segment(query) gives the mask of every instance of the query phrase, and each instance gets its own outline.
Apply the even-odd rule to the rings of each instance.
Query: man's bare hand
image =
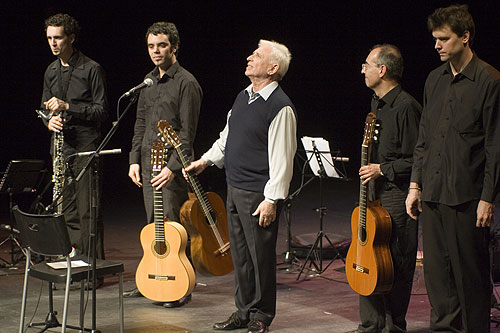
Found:
[[[64,121],[63,120],[60,116],[52,116],[49,120],[47,127],[51,131],[58,133],[62,130]]]
[[[186,180],[189,181],[189,179],[187,173],[195,172],[193,174],[197,175],[204,171],[208,165],[206,161],[201,158],[197,160],[190,163],[189,166],[182,170],[183,175]]]
[[[369,165],[362,166],[359,171],[359,174],[362,181],[362,184],[365,185],[370,181],[375,179],[381,176],[382,174],[381,170],[380,169],[380,164],[367,164]]]
[[[46,102],[44,102],[45,107],[52,112],[59,112],[64,111],[69,109],[69,104],[66,102],[56,97],[52,97]]]
[[[421,196],[421,192],[417,183],[410,183],[410,187],[407,198],[406,199],[406,209],[407,213],[411,218],[416,220],[418,216],[422,211]]]
[[[129,171],[128,175],[131,179],[137,186],[142,187],[142,185],[140,175],[140,165],[138,164],[131,164],[129,167]]]
[[[494,204],[481,200],[480,200],[478,204],[477,211],[477,218],[476,227],[489,227],[491,226],[494,219]]]
[[[261,202],[256,210],[252,215],[255,216],[259,215],[259,225],[262,227],[266,227],[270,225],[276,218],[276,205],[268,202],[264,200],[264,201]]]
[[[158,175],[151,179],[151,183],[153,187],[157,190],[164,188],[170,184],[173,179],[174,179],[175,175],[168,167],[163,167],[161,171]]]

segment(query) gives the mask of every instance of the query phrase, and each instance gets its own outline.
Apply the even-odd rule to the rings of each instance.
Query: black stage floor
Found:
[[[271,332],[346,332],[356,328],[359,320],[357,296],[347,284],[342,260],[336,259],[322,274],[304,273],[297,282],[297,265],[279,264],[277,315],[271,327]],[[225,320],[234,310],[233,291],[233,273],[220,277],[197,276],[197,282],[191,302],[182,308],[166,309],[145,298],[125,299],[125,332],[211,332],[213,322]],[[144,216],[141,194],[133,185],[123,182],[117,185],[107,181],[104,188],[103,207],[105,223],[105,246],[107,259],[121,262],[125,264],[124,284],[125,290],[133,287],[136,266],[143,255],[138,235],[143,225]],[[335,242],[350,238],[350,215],[358,199],[358,181],[329,180],[323,181],[323,206],[327,208],[323,221],[324,231]],[[316,178],[293,199],[290,214],[291,234],[295,240],[313,240],[319,230],[319,217],[317,209],[320,203],[319,182]],[[12,267],[0,269],[0,332],[15,332],[18,328],[22,290],[23,262]],[[118,332],[119,325],[117,292],[119,279],[112,277],[106,279],[103,287],[97,290],[97,329],[103,332]],[[423,281],[423,271],[420,262],[416,270],[413,293],[408,313],[408,332],[428,332],[429,305]],[[26,320],[43,321],[47,313],[47,288],[37,280],[30,279]],[[286,217],[281,215],[277,254],[278,262],[283,262],[283,254],[287,249],[287,228]],[[69,324],[78,322],[78,291],[76,287],[71,296]],[[59,288],[54,292],[56,310],[62,313],[63,289]],[[8,242],[0,248],[0,257],[6,261],[10,260]],[[86,311],[86,326],[90,327],[91,309],[89,300]],[[493,323],[491,332],[500,332]],[[0,235],[3,240],[7,235],[3,230]],[[500,315],[499,311],[492,309],[493,315]],[[36,332],[36,328],[29,328],[27,332]],[[324,260],[323,267],[329,264],[330,260]],[[8,218],[4,218],[2,223],[8,223]],[[298,185],[294,183],[292,190],[296,189]],[[61,329],[50,329],[50,333]]]

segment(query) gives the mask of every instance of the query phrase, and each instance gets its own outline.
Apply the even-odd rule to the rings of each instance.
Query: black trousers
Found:
[[[68,230],[72,244],[81,254],[88,255],[90,250],[90,238],[92,217],[91,216],[91,193],[90,189],[91,175],[91,169],[88,169],[79,182],[73,182],[69,186],[67,182],[63,194],[63,213],[68,226]],[[102,190],[101,181],[99,181],[95,194],[97,198],[96,203],[96,250],[97,258],[104,259],[104,226],[101,214],[100,203],[100,199]],[[66,170],[66,181],[68,181],[70,176],[74,179],[77,177],[87,161],[87,157],[76,157],[71,166],[71,168]],[[100,180],[101,173],[100,165],[95,165]]]
[[[264,194],[238,189],[228,185],[227,209],[228,227],[232,256],[235,269],[235,301],[238,317],[244,320],[249,319],[258,319],[270,325],[275,315],[276,309],[276,245],[279,221],[280,205],[278,205],[276,220],[267,228],[260,227],[258,223],[259,216],[251,216],[264,199]]]
[[[488,245],[489,239],[489,228],[480,228],[476,226],[478,200],[451,207],[446,205],[427,202],[423,202],[423,211],[420,217],[423,229],[424,261],[424,273],[426,286],[431,307],[430,329],[434,332],[468,332],[472,333],[489,332],[489,326],[491,289]]]
[[[383,207],[389,212],[392,222],[392,232],[390,246],[394,269],[394,279],[391,291],[385,294],[381,295],[360,296],[359,302],[361,323],[358,328],[358,332],[402,332],[406,331],[406,315],[410,299],[416,262],[418,231],[418,226],[417,222],[411,219],[406,213],[405,203],[407,192],[395,187],[393,187],[388,190],[383,191],[379,198]]]

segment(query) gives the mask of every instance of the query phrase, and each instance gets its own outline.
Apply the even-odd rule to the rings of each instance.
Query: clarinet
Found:
[[[53,204],[56,208],[55,212],[61,214],[62,212],[62,190],[64,185],[65,177],[65,164],[63,155],[64,135],[62,131],[58,132],[54,132],[54,138],[52,143],[53,147],[53,158],[52,162],[53,170],[52,180],[53,184]],[[50,120],[54,116],[60,114],[53,111],[43,110],[35,110],[38,115],[38,117],[46,120]]]

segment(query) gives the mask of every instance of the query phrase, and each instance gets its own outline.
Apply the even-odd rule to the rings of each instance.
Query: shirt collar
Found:
[[[475,77],[476,71],[478,64],[478,59],[475,53],[474,53],[472,58],[465,68],[459,73],[457,75],[461,74],[462,75],[473,81]],[[453,74],[450,63],[448,62],[445,67],[444,65],[443,74],[447,74],[452,76],[453,78]]]
[[[83,66],[83,63],[81,63],[80,58],[80,52],[79,50],[75,48],[73,53],[68,61],[69,65],[75,68],[79,66]],[[64,66],[61,65],[61,62],[58,58],[53,64],[52,69],[57,69]]]
[[[396,86],[387,93],[381,98],[379,98],[379,106],[382,102],[382,106],[386,104],[392,106],[393,103],[402,90],[401,85],[397,84],[399,85]]]
[[[265,87],[259,91],[257,93],[266,101],[278,86],[278,82],[277,81],[273,81]],[[250,84],[245,90],[249,96],[252,96],[254,94],[252,90],[253,86],[253,84]]]
[[[167,76],[165,77],[173,78],[175,74],[178,70],[180,66],[179,62],[177,61],[174,63],[168,68],[163,77]],[[154,67],[156,68],[151,72],[154,77],[158,80],[159,80],[163,79],[159,77],[159,69],[158,67]]]

